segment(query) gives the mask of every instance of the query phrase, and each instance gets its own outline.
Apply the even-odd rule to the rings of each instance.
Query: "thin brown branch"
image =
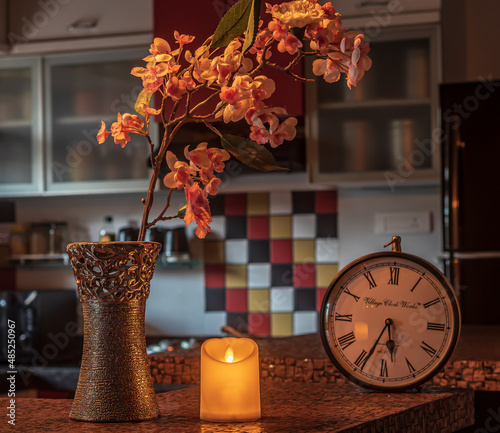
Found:
[[[146,199],[143,199],[143,203],[144,207],[138,240],[143,241],[145,237],[146,226],[148,225],[149,214],[151,210],[154,200],[154,192],[160,174],[160,170],[165,157],[166,152],[170,143],[176,134],[186,121],[185,119],[179,121],[171,131],[167,125],[158,154],[154,160],[153,168],[153,172],[150,178]]]
[[[217,135],[220,137],[222,137],[222,135],[219,130],[209,123],[210,122],[204,121],[205,126],[211,130]]]
[[[174,218],[177,216],[164,217],[164,215],[169,208],[170,207],[171,197],[174,190],[173,188],[170,188],[170,190],[167,197],[166,204],[163,210],[162,211],[153,221],[146,224],[146,229],[147,229],[154,226],[157,222],[169,220]]]
[[[219,96],[219,94],[218,92],[211,95],[204,100],[199,103],[190,111],[189,115],[191,116],[192,114],[193,113],[214,99],[218,96]]]
[[[151,138],[148,133],[146,136],[146,137],[148,141],[150,148],[150,159],[151,165],[153,168],[154,160],[154,144],[151,139]]]

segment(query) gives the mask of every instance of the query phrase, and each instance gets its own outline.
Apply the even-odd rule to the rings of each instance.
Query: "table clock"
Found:
[[[384,251],[363,256],[350,263],[335,276],[324,296],[320,316],[320,333],[325,350],[333,363],[348,379],[361,386],[378,391],[400,391],[418,387],[429,380],[444,367],[456,344],[460,333],[460,313],[454,290],[444,275],[434,266],[421,258],[401,251],[401,238],[395,235],[392,241],[384,246],[392,245],[392,251]]]

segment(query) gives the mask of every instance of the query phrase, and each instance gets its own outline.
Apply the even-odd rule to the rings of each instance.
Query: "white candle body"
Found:
[[[205,341],[201,349],[200,418],[209,421],[253,421],[261,418],[260,397],[260,383],[258,345],[252,340],[245,338],[220,338]],[[226,362],[227,351],[229,347],[235,356],[232,362]]]

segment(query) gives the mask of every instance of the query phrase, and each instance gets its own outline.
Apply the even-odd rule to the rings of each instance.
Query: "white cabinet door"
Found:
[[[9,12],[9,38],[12,43],[20,43],[63,39],[118,35],[127,35],[152,31],[152,1],[146,0],[52,0],[8,0]]]
[[[308,90],[308,146],[310,178],[314,183],[341,184],[386,184],[391,187],[413,181],[438,180],[439,154],[438,144],[432,141],[437,122],[438,32],[436,27],[408,30],[388,30],[370,42],[373,65],[356,87],[349,90],[343,78],[339,83],[330,84],[318,79]]]
[[[336,0],[331,3],[336,10],[344,17],[387,15],[396,15],[405,14],[413,12],[418,12],[436,10],[440,9],[441,5],[441,0]]]
[[[41,192],[43,188],[42,175],[41,99],[40,80],[40,60],[35,58],[11,58],[0,60],[0,196],[30,195]]]
[[[101,120],[105,121],[109,131],[112,122],[116,121],[117,113],[134,112],[135,101],[142,88],[141,80],[130,74],[131,68],[144,65],[142,59],[148,51],[144,49],[135,49],[48,56],[45,60],[45,70],[46,98],[45,102],[46,122],[46,176],[48,192],[69,192],[146,191],[149,179],[148,157],[149,153],[149,146],[145,137],[131,134],[132,139],[123,149],[109,137],[104,144],[97,144],[96,135],[101,125]],[[156,125],[151,121],[151,131],[154,140]]]

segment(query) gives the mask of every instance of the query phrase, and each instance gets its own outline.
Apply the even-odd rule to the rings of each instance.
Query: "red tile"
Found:
[[[292,254],[292,239],[288,240],[271,240],[270,245],[271,263],[293,263]]]
[[[247,233],[248,239],[269,239],[269,216],[249,216],[247,220]]]
[[[320,311],[321,309],[323,299],[325,294],[327,290],[326,288],[318,288],[316,292],[317,300],[317,311]]]
[[[315,204],[315,212],[318,214],[337,213],[337,191],[316,191]]]
[[[205,265],[204,271],[205,277],[205,288],[225,288],[225,265]]]
[[[250,334],[254,336],[270,336],[270,313],[248,313],[248,329]]]
[[[294,287],[308,288],[312,288],[316,287],[316,280],[315,263],[304,263],[300,264],[294,264],[293,269],[293,283]]]
[[[247,299],[248,298],[246,289],[226,289],[226,311],[231,312],[247,312],[248,308]]]
[[[225,197],[225,216],[241,216],[246,215],[247,211],[247,198],[246,194],[227,194]]]

